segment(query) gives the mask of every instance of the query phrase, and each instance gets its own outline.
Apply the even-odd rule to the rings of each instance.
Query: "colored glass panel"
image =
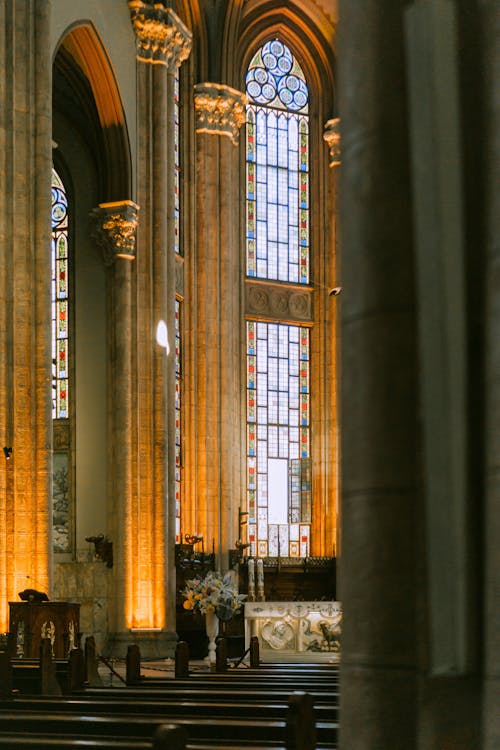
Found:
[[[176,522],[176,544],[181,542],[180,530],[181,524],[181,504],[182,444],[181,398],[182,372],[181,331],[181,302],[176,299],[175,302],[175,500]]]
[[[180,221],[180,192],[181,188],[180,183],[181,166],[180,153],[180,98],[179,71],[177,68],[174,75],[174,106],[173,110],[174,114],[174,249],[177,254],[181,254]]]
[[[309,330],[303,327],[269,322],[247,321],[247,494],[249,517],[249,539],[252,554],[259,554],[265,548],[268,556],[297,556],[304,545],[298,537],[298,524],[308,524],[311,518],[310,464],[300,459],[310,459],[309,450]],[[278,495],[287,496],[288,516],[278,523],[270,523],[269,519],[277,515],[273,503]],[[270,464],[279,466],[285,461],[284,487],[273,484],[270,478]],[[294,535],[289,528],[290,522],[296,525]]]
[[[247,110],[246,145],[247,209],[247,276],[300,284],[309,283],[309,159],[308,90],[302,70],[289,49],[278,39],[265,44],[254,56],[247,72],[246,87],[250,100]]]
[[[69,369],[68,322],[70,307],[68,292],[68,203],[65,188],[57,172],[53,168],[51,189],[52,197],[51,218],[52,226],[51,253],[52,281],[51,285],[52,293],[52,418],[57,419],[67,419],[69,415]]]

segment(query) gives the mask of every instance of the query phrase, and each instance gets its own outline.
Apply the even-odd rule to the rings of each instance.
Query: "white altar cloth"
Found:
[[[260,655],[262,660],[285,661],[338,661],[340,653],[340,640],[342,613],[340,602],[331,601],[327,602],[245,602],[245,647],[249,647],[250,637],[255,635],[259,637]]]

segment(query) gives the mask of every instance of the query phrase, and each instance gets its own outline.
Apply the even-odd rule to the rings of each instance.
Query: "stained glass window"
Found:
[[[182,369],[181,346],[181,302],[176,298],[175,303],[175,504],[176,526],[176,543],[181,543],[181,467],[182,463],[181,446],[181,389]],[[180,89],[179,70],[177,67],[174,74],[174,207],[174,250],[177,255],[182,255],[181,220],[181,166],[180,101]]]
[[[66,192],[63,184],[57,172],[53,168],[52,173],[52,349],[52,415],[54,419],[67,419],[69,415],[69,396],[68,392],[69,376],[68,320],[69,316],[68,275],[68,205]]]
[[[272,556],[308,556],[310,547],[310,407],[309,374],[310,355],[309,330],[302,326],[256,321],[247,321],[247,488],[248,530],[251,554],[261,557]]]
[[[182,369],[180,324],[181,308],[181,302],[176,299],[175,302],[175,497],[176,519],[176,544],[181,542],[180,522],[181,520],[181,462],[182,458],[181,451],[181,387]]]
[[[246,90],[250,100],[247,109],[246,144],[247,276],[263,279],[302,284],[309,283],[309,154],[308,89],[301,67],[285,44],[278,40],[272,40],[264,45],[254,56],[247,71]]]
[[[181,169],[180,162],[180,106],[179,93],[180,89],[179,82],[179,69],[176,68],[174,76],[174,147],[175,151],[174,162],[174,231],[175,235],[174,244],[174,249],[177,254],[181,254],[180,229],[180,173]]]

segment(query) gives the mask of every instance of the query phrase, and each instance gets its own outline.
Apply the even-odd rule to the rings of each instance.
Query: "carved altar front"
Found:
[[[339,660],[342,612],[340,602],[332,601],[321,601],[317,602],[245,602],[245,647],[249,647],[251,636],[259,636],[260,655],[263,660],[283,661],[296,659],[316,661],[335,661]]]
[[[60,659],[67,658],[69,651],[79,645],[79,626],[80,604],[76,603],[46,601],[48,602],[9,602],[10,613],[9,632],[9,651],[12,656],[20,658],[38,658],[41,638],[49,638],[51,642],[53,657]]]

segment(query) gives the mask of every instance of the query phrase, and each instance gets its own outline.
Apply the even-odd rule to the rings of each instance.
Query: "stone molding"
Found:
[[[283,287],[277,285],[253,283],[246,280],[246,314],[251,316],[270,317],[285,321],[293,320],[299,322],[313,322],[312,289],[298,289]]]
[[[208,133],[228,136],[234,145],[237,145],[239,137],[239,128],[245,123],[247,98],[246,94],[225,85],[213,83],[202,83],[195,85],[194,100],[196,119],[196,133]]]
[[[329,148],[329,165],[332,167],[341,165],[341,141],[340,124],[341,122],[340,118],[335,118],[328,121],[325,126],[323,137]]]
[[[160,3],[149,4],[140,0],[129,0],[128,3],[130,11],[132,24],[136,37],[137,52],[136,56],[139,61],[155,64],[160,64],[170,67],[179,67],[190,55],[192,44],[192,34],[172,9],[166,8]]]
[[[110,266],[118,258],[123,258],[134,261],[136,253],[136,231],[138,224],[138,218],[139,206],[132,201],[126,200],[118,202],[103,203],[91,212],[91,218],[94,222],[92,236],[100,246],[103,252],[103,258],[105,266]]]

